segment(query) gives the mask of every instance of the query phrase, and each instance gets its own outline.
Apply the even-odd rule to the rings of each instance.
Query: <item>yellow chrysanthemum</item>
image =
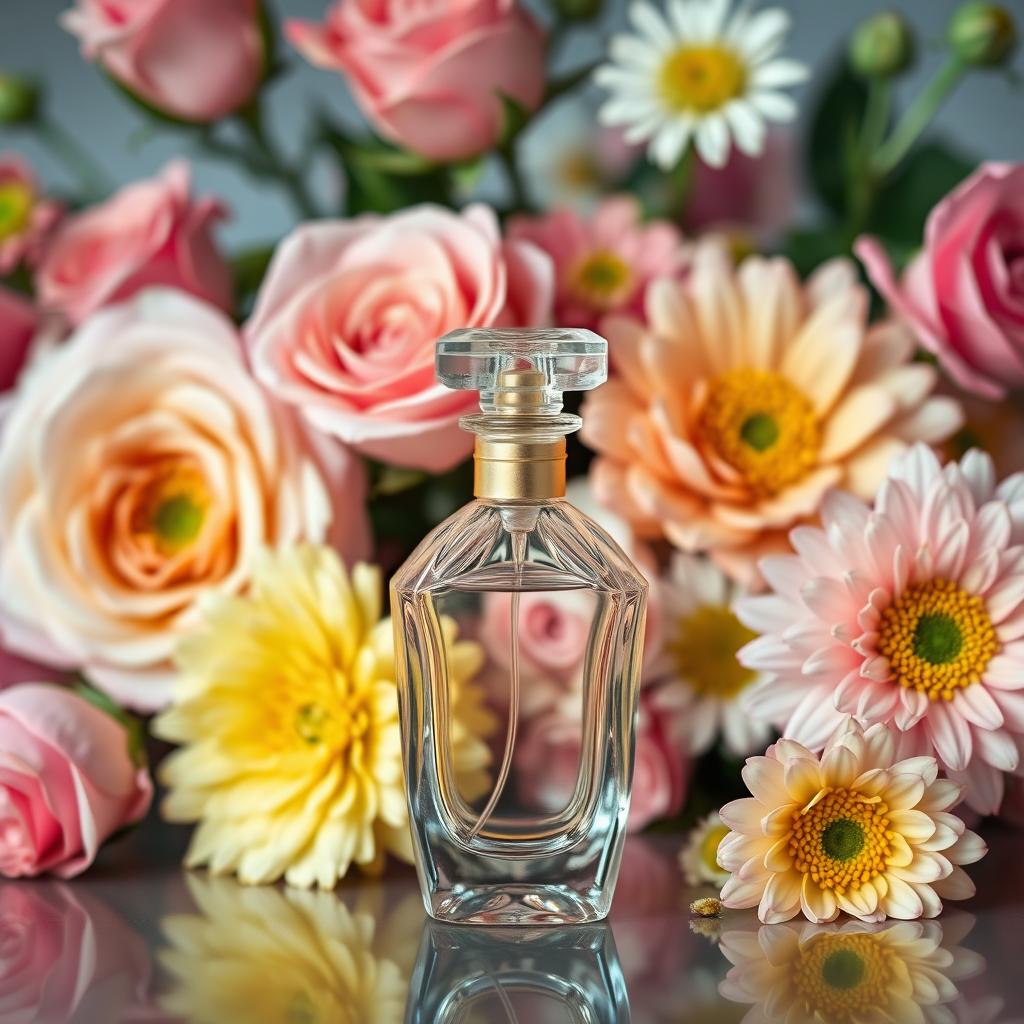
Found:
[[[299,547],[282,554],[263,553],[247,597],[217,596],[205,603],[203,625],[179,648],[180,675],[173,705],[154,722],[155,734],[185,746],[165,760],[160,773],[170,792],[162,808],[169,821],[199,822],[186,858],[187,866],[207,865],[214,874],[236,873],[242,883],[267,883],[284,876],[289,885],[331,887],[353,864],[378,869],[386,852],[412,860],[403,778],[392,624],[381,616],[381,579],[377,568],[358,564],[349,576],[335,553],[325,547]],[[484,660],[476,643],[455,640],[455,623],[446,622],[455,717],[454,762],[462,791],[472,798],[487,790],[489,751],[482,738],[494,725],[472,680]]]
[[[172,988],[160,1001],[165,1011],[195,1024],[223,1024],[233,1021],[267,1024],[329,1021],[333,1024],[397,1024],[403,1019],[408,982],[402,969],[375,938],[375,920],[371,914],[351,912],[340,899],[322,893],[243,889],[228,880],[189,878],[189,888],[200,913],[165,917],[161,925],[169,945],[160,954],[161,963],[172,980]]]

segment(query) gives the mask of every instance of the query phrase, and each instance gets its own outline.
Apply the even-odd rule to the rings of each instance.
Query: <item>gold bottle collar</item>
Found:
[[[506,500],[546,499],[564,497],[566,484],[566,443],[564,437],[551,441],[538,442],[494,441],[477,436],[475,448],[474,493],[476,497]]]

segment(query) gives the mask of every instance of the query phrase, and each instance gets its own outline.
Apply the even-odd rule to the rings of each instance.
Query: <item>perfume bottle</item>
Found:
[[[565,501],[565,436],[582,425],[579,416],[562,413],[562,392],[595,388],[607,378],[607,344],[598,335],[582,330],[456,330],[437,342],[436,374],[447,387],[480,391],[480,413],[462,417],[460,426],[476,434],[474,500],[431,532],[394,577],[391,584],[407,791],[418,874],[428,913],[440,922],[505,925],[579,924],[601,920],[608,913],[619,866],[630,794],[638,685],[648,585],[627,556],[601,528]],[[487,772],[459,774],[457,748],[468,729],[459,712],[469,638],[488,654],[480,670],[497,727]]]

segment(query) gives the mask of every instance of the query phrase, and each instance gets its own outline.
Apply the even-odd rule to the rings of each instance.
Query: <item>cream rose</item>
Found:
[[[150,289],[129,303],[98,312],[33,372],[15,398],[0,439],[0,628],[7,648],[45,663],[80,667],[118,700],[143,710],[162,706],[169,697],[172,675],[167,662],[180,634],[197,618],[197,602],[207,591],[236,592],[247,584],[254,555],[262,546],[283,547],[302,540],[333,542],[348,560],[366,554],[368,539],[361,465],[345,450],[314,443],[290,412],[273,401],[248,374],[235,328],[218,310],[180,292]]]

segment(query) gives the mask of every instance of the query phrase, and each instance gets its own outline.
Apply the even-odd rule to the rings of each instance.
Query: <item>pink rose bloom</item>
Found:
[[[535,325],[545,323],[550,311],[552,276],[550,261],[529,242],[502,241],[493,210],[477,204],[459,213],[426,204],[386,216],[364,215],[351,220],[306,223],[279,244],[244,332],[256,375],[284,400],[297,406],[317,429],[337,437],[367,455],[391,463],[435,472],[451,468],[469,452],[473,438],[456,426],[459,416],[478,407],[475,393],[450,391],[435,380],[434,341],[450,330],[463,327]]]
[[[0,159],[0,276],[8,275],[24,262],[34,266],[41,256],[47,239],[62,214],[62,204],[44,198],[40,195],[35,177],[28,165],[16,154],[1,154]]]
[[[64,313],[76,325],[96,309],[127,298],[146,285],[166,285],[180,288],[229,311],[232,303],[232,271],[216,248],[211,228],[227,214],[219,201],[211,198],[191,199],[189,167],[179,159],[168,164],[159,176],[124,187],[108,200],[69,218],[59,227],[40,267],[36,284],[42,306]]]
[[[286,21],[285,34],[313,64],[344,74],[364,114],[383,137],[438,161],[452,161],[474,156],[494,146],[505,123],[502,96],[513,99],[531,112],[539,105],[545,85],[545,39],[535,20],[513,0],[467,0],[413,4],[374,0],[339,0],[331,8],[323,25],[301,21]]]
[[[0,435],[0,628],[7,649],[50,665],[81,668],[119,702],[149,711],[165,705],[176,676],[169,662],[180,639],[197,622],[199,601],[209,592],[238,593],[247,586],[256,556],[264,548],[281,549],[303,542],[332,544],[349,562],[366,556],[369,545],[362,463],[342,447],[310,435],[296,415],[262,390],[249,372],[235,325],[215,308],[174,290],[154,289],[91,316],[61,347],[40,362],[16,393]]]
[[[147,771],[133,763],[125,730],[114,719],[68,689],[52,685],[28,683],[0,691],[0,875],[8,877],[32,876],[50,871],[66,879],[81,873],[92,863],[102,842],[123,826],[141,820],[149,806],[153,790]]]
[[[259,21],[259,0],[80,0],[60,18],[62,26],[79,39],[83,57],[99,63],[108,74],[137,97],[165,114],[191,122],[208,123],[240,109],[254,94],[264,74],[266,56]]]
[[[924,247],[898,281],[879,241],[864,236],[855,247],[872,281],[895,312],[912,324],[922,345],[935,354],[948,374],[960,386],[986,399],[1002,398],[1008,389],[1024,387],[1024,164],[985,163],[935,207],[927,220]]]
[[[657,277],[672,277],[682,269],[683,238],[675,227],[664,221],[643,222],[639,201],[630,196],[614,196],[604,200],[590,217],[566,207],[541,216],[518,216],[510,219],[508,237],[533,243],[550,255],[555,265],[557,285],[555,316],[559,326],[596,328],[602,316],[612,312],[631,312],[641,316],[647,282]]]
[[[0,406],[3,402],[3,394],[13,387],[26,361],[39,324],[39,314],[29,301],[18,294],[0,285]]]

